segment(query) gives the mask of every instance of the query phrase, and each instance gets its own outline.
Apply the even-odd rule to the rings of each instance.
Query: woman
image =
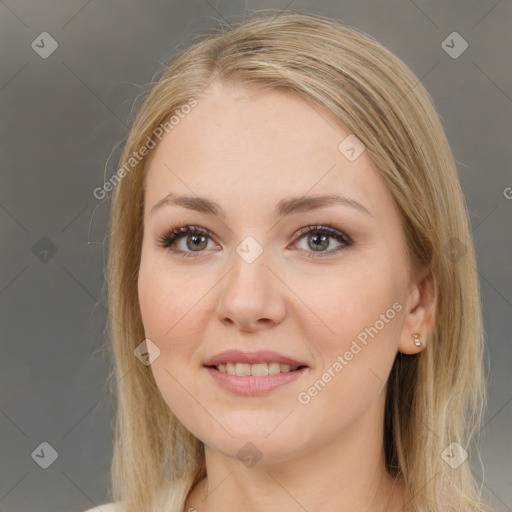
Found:
[[[130,131],[114,186],[110,232],[109,307],[119,404],[112,471],[115,511],[169,511],[394,511],[487,510],[477,494],[467,459],[471,434],[477,429],[484,405],[483,334],[475,259],[467,212],[452,155],[430,97],[416,77],[399,59],[362,32],[318,15],[261,13],[224,32],[200,38],[173,60],[149,92]]]

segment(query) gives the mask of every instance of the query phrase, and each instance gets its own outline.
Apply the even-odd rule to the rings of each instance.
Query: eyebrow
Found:
[[[301,213],[335,205],[340,205],[352,207],[362,213],[372,216],[368,209],[361,203],[353,199],[336,194],[331,194],[327,195],[308,196],[285,198],[278,202],[275,208],[275,217],[283,217],[295,213]],[[151,209],[150,213],[152,214],[158,209],[166,205],[174,205],[207,214],[213,214],[221,219],[225,220],[226,216],[221,206],[217,203],[204,197],[183,195],[179,196],[170,192],[168,195],[158,201]]]

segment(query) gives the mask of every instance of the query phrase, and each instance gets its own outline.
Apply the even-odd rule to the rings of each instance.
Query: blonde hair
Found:
[[[155,130],[169,119],[193,97],[198,101],[207,86],[214,81],[263,89],[278,87],[297,92],[329,112],[362,141],[369,156],[390,191],[402,215],[411,264],[425,264],[431,269],[435,294],[436,325],[427,348],[417,356],[397,355],[388,382],[384,440],[388,472],[405,480],[407,510],[444,511],[488,510],[480,499],[467,462],[454,469],[442,459],[442,452],[454,441],[467,449],[480,423],[485,401],[485,378],[483,364],[483,332],[478,278],[466,206],[458,178],[455,163],[432,100],[418,79],[404,63],[367,34],[324,16],[291,12],[278,14],[264,10],[234,27],[197,38],[169,64],[151,88],[135,118],[121,157],[121,167],[149,141],[156,141]],[[135,161],[114,188],[109,229],[108,289],[109,323],[115,367],[115,382],[118,404],[111,476],[114,500],[126,502],[128,512],[163,509],[182,511],[188,493],[206,474],[203,444],[180,423],[164,401],[149,369],[134,356],[134,350],[145,337],[138,302],[137,284],[143,229],[145,156]]]

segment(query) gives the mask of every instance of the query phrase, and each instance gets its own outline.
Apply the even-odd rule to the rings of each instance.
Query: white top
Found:
[[[117,502],[111,502],[109,503],[103,504],[96,507],[85,510],[84,512],[123,512],[124,508],[121,503]]]

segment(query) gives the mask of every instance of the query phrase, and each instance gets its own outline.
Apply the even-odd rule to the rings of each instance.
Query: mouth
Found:
[[[205,369],[212,379],[212,382],[231,394],[251,397],[264,395],[287,385],[291,385],[295,381],[302,378],[302,376],[309,372],[310,368],[306,366],[300,366],[293,369],[285,367],[283,372],[273,373],[258,375],[248,374],[247,368],[242,367],[237,369],[235,364],[235,372],[239,371],[242,375],[236,373],[232,374],[228,373],[227,368],[229,363],[226,363],[226,371],[222,371],[215,366],[204,366]],[[258,365],[264,366],[266,363],[256,363],[257,368],[255,372],[263,371]],[[231,364],[229,367],[232,372]],[[269,368],[272,369],[272,364]],[[254,365],[247,365],[251,367]]]
[[[251,364],[242,362],[234,362],[220,363],[216,365],[204,365],[205,367],[222,373],[244,377],[252,376],[261,377],[272,375],[283,374],[300,371],[309,367],[306,365],[294,365],[278,363],[280,362],[270,362],[260,362]]]
[[[246,396],[260,396],[271,392],[283,386],[289,385],[296,380],[300,378],[311,370],[309,366],[302,364],[296,364],[292,365],[285,362],[271,361],[252,362],[252,363],[233,361],[228,361],[215,364],[205,364],[203,367],[213,380],[211,381],[232,394]]]
[[[311,368],[303,362],[271,350],[260,350],[253,352],[248,352],[235,349],[231,349],[220,353],[208,359],[203,363],[203,367],[210,376],[213,382],[221,388],[233,394],[249,396],[263,395],[283,386],[288,385],[310,372]]]

